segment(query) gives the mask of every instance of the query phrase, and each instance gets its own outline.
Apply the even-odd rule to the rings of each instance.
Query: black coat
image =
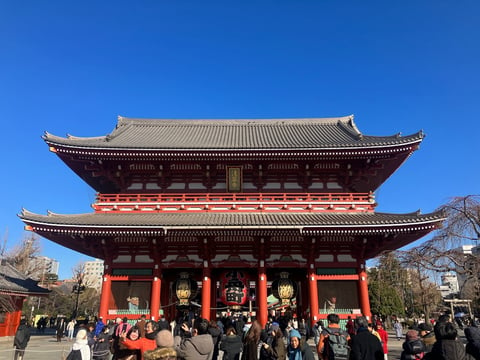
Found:
[[[480,328],[476,327],[469,327],[464,330],[465,335],[467,339],[466,352],[471,355],[477,360],[480,360]]]
[[[439,340],[432,346],[432,351],[425,355],[424,359],[429,360],[448,360],[452,359],[457,360],[470,360],[474,358],[466,353],[464,345],[460,341],[456,340],[444,340]]]
[[[352,338],[351,345],[350,360],[383,360],[384,356],[383,347],[379,339],[374,335],[369,332],[368,329],[363,328],[359,328],[356,335]]]
[[[241,337],[237,335],[229,335],[223,337],[220,344],[220,350],[224,351],[223,358],[225,360],[238,360],[240,353],[242,350],[243,345]]]
[[[14,346],[18,349],[25,349],[30,339],[30,330],[28,326],[27,326],[25,322],[21,322],[18,328],[17,329],[14,339]]]

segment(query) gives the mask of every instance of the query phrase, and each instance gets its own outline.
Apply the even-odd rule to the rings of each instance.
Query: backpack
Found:
[[[349,348],[347,337],[344,332],[339,329],[325,328],[325,330],[328,334],[325,341],[327,341],[325,345],[329,360],[346,360],[349,358],[350,346]]]
[[[72,350],[68,355],[65,360],[82,360],[82,357],[80,349],[75,349],[77,350]]]
[[[423,342],[421,340],[417,339],[418,340],[409,341],[405,343],[404,349],[406,353],[405,355],[406,359],[423,359],[425,351],[425,346]]]

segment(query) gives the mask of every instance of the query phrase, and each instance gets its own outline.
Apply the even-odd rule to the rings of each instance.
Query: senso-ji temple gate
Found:
[[[270,311],[281,309],[309,315],[312,322],[326,317],[333,310],[342,317],[359,314],[370,315],[365,261],[387,251],[397,249],[418,239],[440,226],[443,217],[441,213],[422,214],[418,213],[396,214],[375,212],[375,192],[418,147],[425,135],[421,132],[408,136],[367,136],[358,130],[351,116],[337,118],[212,120],[135,119],[119,117],[116,128],[105,137],[59,137],[46,133],[43,138],[51,150],[98,193],[91,213],[75,215],[54,214],[40,215],[23,210],[20,216],[30,230],[52,241],[92,257],[104,259],[105,266],[99,315],[109,319],[119,316],[137,319],[142,313],[156,320],[162,315],[172,319],[177,311],[198,306],[201,316],[211,319],[221,311],[251,311],[265,325]]]

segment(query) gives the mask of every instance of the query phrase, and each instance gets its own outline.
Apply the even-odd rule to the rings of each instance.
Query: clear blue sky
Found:
[[[56,135],[97,136],[109,134],[115,126],[117,116],[160,118],[258,118],[327,117],[354,114],[357,126],[366,135],[410,134],[422,129],[428,134],[420,149],[377,191],[378,211],[401,213],[414,211],[431,212],[451,197],[479,193],[479,161],[478,154],[480,86],[480,1],[475,1],[293,1],[160,1],[26,1],[0,2],[0,113],[3,132],[1,158],[2,204],[0,208],[0,234],[10,248],[24,236],[23,223],[16,217],[23,207],[34,212],[79,213],[90,212],[95,193],[49,151],[41,136],[45,130]],[[42,254],[60,260],[60,278],[70,278],[72,268],[86,257],[42,239]]]

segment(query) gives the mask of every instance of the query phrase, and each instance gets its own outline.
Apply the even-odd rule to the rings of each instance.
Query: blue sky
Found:
[[[79,213],[90,212],[95,192],[85,184],[49,150],[41,138],[45,130],[56,135],[105,136],[115,128],[117,116],[159,118],[260,118],[327,117],[354,114],[357,126],[366,135],[411,134],[423,129],[427,135],[419,150],[377,191],[378,211],[398,213],[416,211],[431,212],[451,197],[479,193],[478,112],[480,89],[480,1],[281,1],[57,1],[24,1],[0,2],[0,112],[4,137],[1,152],[3,199],[0,209],[0,234],[10,249],[24,236],[23,223],[16,217],[23,207],[34,212]],[[89,258],[42,239],[42,254],[60,260],[60,278],[70,278],[74,265]]]

